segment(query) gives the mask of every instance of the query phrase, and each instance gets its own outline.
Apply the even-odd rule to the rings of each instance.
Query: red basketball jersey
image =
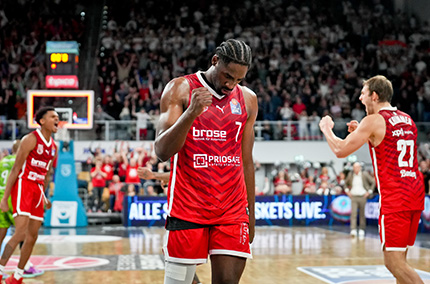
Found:
[[[386,214],[400,211],[411,210],[424,210],[424,185],[423,180],[418,168],[417,153],[417,129],[415,124],[409,115],[400,111],[394,108],[383,108],[378,112],[385,118],[386,132],[383,140],[377,147],[373,147],[369,142],[370,153],[372,158],[376,181],[380,196],[380,210],[381,214]]]
[[[247,118],[247,114],[241,86],[236,86],[228,96],[220,96],[202,79],[202,73],[198,73],[185,76],[190,86],[190,102],[191,100],[191,91],[196,88],[205,87],[213,94],[213,102],[193,123],[181,150],[171,158],[171,171],[168,194],[168,212],[169,216],[200,224],[229,224],[249,221],[247,213],[247,196],[242,163],[242,134]]]
[[[56,146],[51,136],[48,142],[46,140],[39,129],[32,132],[35,136],[37,140],[36,146],[29,154],[21,169],[18,178],[30,180],[36,182],[40,184],[44,184],[45,177],[50,165],[51,164],[56,152]]]

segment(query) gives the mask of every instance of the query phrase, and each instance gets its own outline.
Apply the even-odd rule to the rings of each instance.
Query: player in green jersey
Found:
[[[0,199],[3,198],[4,193],[8,176],[15,162],[16,154],[18,150],[20,143],[20,139],[14,141],[12,148],[12,154],[4,157],[0,162]],[[9,206],[9,211],[5,212],[0,211],[0,247],[7,233],[8,228],[12,225],[14,225],[13,210],[11,199],[10,196],[8,200]],[[43,274],[43,271],[37,269],[28,261],[24,270],[24,277],[34,277]],[[5,278],[6,275],[2,276]]]

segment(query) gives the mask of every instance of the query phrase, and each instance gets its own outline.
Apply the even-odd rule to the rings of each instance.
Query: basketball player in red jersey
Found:
[[[57,132],[59,117],[53,107],[44,107],[37,112],[35,117],[37,123],[42,127],[34,131],[24,137],[18,150],[15,163],[7,181],[4,196],[1,201],[0,208],[5,213],[9,208],[7,200],[11,195],[15,224],[15,232],[5,247],[0,260],[0,281],[4,271],[4,267],[18,244],[22,241],[25,241],[21,249],[19,262],[16,270],[14,274],[6,279],[6,283],[22,283],[23,269],[30,256],[38,236],[38,232],[43,220],[44,208],[45,203],[49,209],[50,203],[45,196],[44,190],[49,182],[49,172],[56,157],[57,153],[56,145],[51,137],[52,133]]]
[[[409,115],[398,110],[390,104],[393,93],[392,83],[383,76],[374,76],[363,83],[360,99],[366,108],[367,115],[360,123],[353,121],[347,124],[350,133],[344,140],[335,136],[332,130],[334,122],[328,115],[320,120],[320,128],[325,136],[332,151],[340,158],[345,157],[356,151],[364,144],[368,142],[373,164],[376,181],[380,196],[379,232],[384,256],[385,265],[394,276],[398,283],[423,283],[419,276],[406,260],[408,246],[413,246],[417,233],[421,212],[424,208],[424,183],[418,168],[417,153],[417,127]]]
[[[229,39],[217,47],[208,70],[174,79],[167,84],[161,99],[161,112],[155,143],[155,151],[158,157],[164,161],[171,158],[171,172],[168,191],[168,217],[166,223],[167,232],[163,248],[166,262],[165,277],[165,284],[191,283],[194,275],[197,264],[205,263],[209,254],[211,259],[212,283],[238,283],[245,267],[246,259],[251,258],[250,245],[254,237],[255,217],[254,213],[255,193],[254,168],[252,154],[254,139],[254,124],[258,110],[256,94],[249,89],[238,84],[244,79],[251,64],[252,56],[250,47],[240,40]]]

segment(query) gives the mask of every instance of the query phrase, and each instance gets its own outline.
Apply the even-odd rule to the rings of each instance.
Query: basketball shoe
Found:
[[[14,276],[14,274],[13,274],[5,280],[5,284],[24,284],[23,279],[22,277],[20,280],[16,280]]]
[[[23,277],[26,278],[30,278],[42,275],[45,272],[42,270],[40,270],[34,267],[35,266],[30,266],[30,268],[26,270],[24,270]]]

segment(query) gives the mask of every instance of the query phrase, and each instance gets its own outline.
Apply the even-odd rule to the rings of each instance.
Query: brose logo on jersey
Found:
[[[227,137],[227,131],[221,130],[202,129],[202,130],[194,128],[193,126],[192,133],[194,141],[195,140],[202,140],[221,141],[225,141]]]
[[[31,166],[42,168],[46,168],[47,164],[46,162],[34,159],[33,157],[31,160]]]
[[[211,166],[240,166],[240,157],[238,156],[219,156],[203,154],[194,154],[193,158],[194,162],[194,167],[197,168],[205,168]]]

